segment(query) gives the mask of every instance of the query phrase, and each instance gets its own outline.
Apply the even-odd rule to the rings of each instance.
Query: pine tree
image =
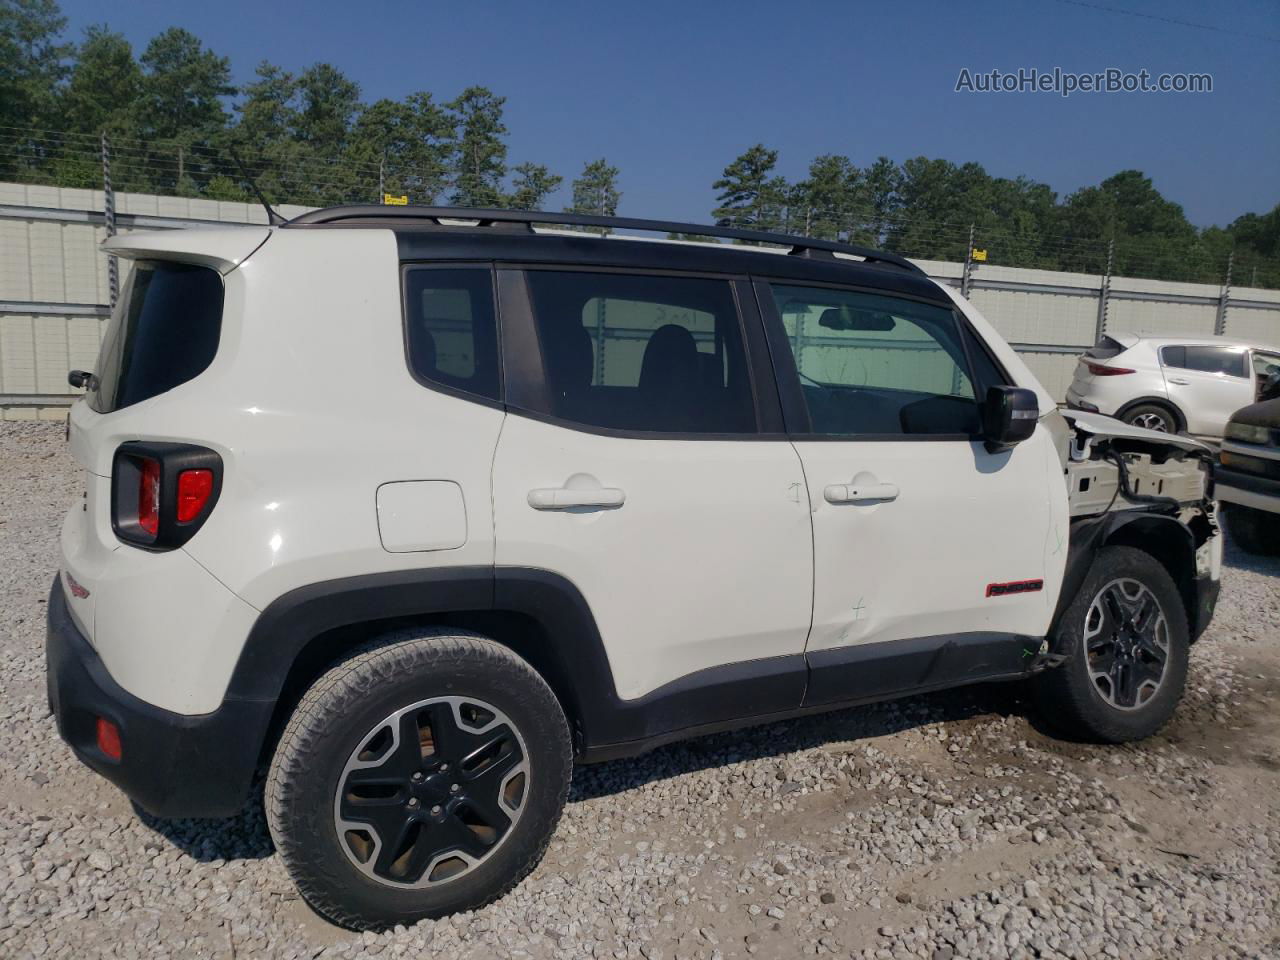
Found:
[[[55,90],[67,73],[65,61],[73,47],[61,41],[60,35],[67,24],[55,0],[5,0],[0,6],[0,125],[8,127],[54,127],[58,119],[55,114]]]
[[[572,182],[572,203],[565,211],[576,214],[615,217],[621,194],[617,187],[618,168],[610,165],[605,157],[585,164],[582,174]],[[592,232],[609,233],[606,228],[590,228]]]
[[[858,207],[862,174],[847,157],[827,154],[817,157],[811,163],[807,178],[797,185],[796,200],[803,205],[802,216],[805,235],[823,239],[846,239],[857,227]],[[795,224],[788,224],[793,230]]]
[[[777,151],[767,149],[760,143],[749,149],[726,167],[722,178],[713,183],[713,189],[720,192],[717,198],[719,205],[712,214],[718,225],[767,231],[776,230],[781,226],[786,199],[785,180],[779,177],[770,177],[778,157]]]
[[[380,100],[361,111],[352,133],[352,147],[348,153],[349,161],[359,169],[361,178],[373,182],[380,171],[384,193],[407,196],[412,203],[429,205],[437,202],[446,188],[453,146],[454,128],[452,118],[426,91],[410,94],[404,101]]]
[[[65,128],[77,133],[96,135],[104,131],[117,137],[131,137],[134,132],[130,114],[131,105],[140,94],[143,81],[142,72],[129,43],[123,35],[109,30],[103,26],[90,26],[85,33],[85,38],[77,50],[75,64],[67,87],[60,97]]]
[[[516,175],[513,193],[506,198],[507,207],[518,210],[540,210],[546,198],[562,184],[563,178],[550,172],[549,168],[544,165],[526,162],[518,165],[513,169]]]
[[[499,206],[503,200],[502,184],[506,174],[507,145],[503,139],[507,132],[502,117],[505,98],[496,96],[488,88],[472,86],[447,105],[453,116],[458,131],[453,158],[453,203],[460,206],[483,207]]]

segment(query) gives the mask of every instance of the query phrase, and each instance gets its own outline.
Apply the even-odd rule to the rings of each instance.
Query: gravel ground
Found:
[[[43,604],[56,563],[57,525],[81,487],[58,424],[5,423],[0,426],[0,636],[5,666],[0,686],[0,957],[197,957],[686,958],[833,956],[858,958],[1059,957],[1280,957],[1280,718],[1280,565],[1229,551],[1223,598],[1213,627],[1195,649],[1187,696],[1170,728],[1150,742],[1118,749],[1052,741],[1033,727],[1013,687],[983,688],[805,719],[665,748],[641,759],[578,769],[564,819],[542,865],[513,894],[480,912],[378,934],[354,935],[325,924],[300,901],[274,854],[258,803],[234,820],[163,822],[138,814],[118,791],[80,765],[58,738],[44,699]]]

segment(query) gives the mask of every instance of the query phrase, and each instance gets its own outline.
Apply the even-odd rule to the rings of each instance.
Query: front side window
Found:
[[[499,369],[496,322],[491,272],[487,267],[438,268],[408,267],[404,277],[406,324],[406,344],[410,368],[419,379],[441,386],[493,400],[499,397]]]
[[[756,420],[739,317],[730,282],[723,280],[602,273],[530,270],[527,279],[542,359],[548,409],[537,411],[586,425],[633,432],[712,434],[754,432]]]
[[[1165,366],[1202,372],[1221,374],[1237,377],[1247,377],[1246,356],[1244,348],[1235,347],[1196,345],[1165,346],[1161,351],[1162,360]]]
[[[978,395],[955,314],[949,308],[868,293],[776,284],[769,285],[793,355],[813,434],[835,435],[975,435],[980,427]],[[983,355],[987,368],[995,366]]]

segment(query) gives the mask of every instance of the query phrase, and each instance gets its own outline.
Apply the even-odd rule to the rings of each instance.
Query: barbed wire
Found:
[[[1013,226],[991,221],[998,213],[989,210],[974,214],[972,220],[917,216],[903,211],[866,206],[832,209],[774,205],[759,210],[770,228],[875,246],[916,259],[964,262],[972,244],[984,257],[972,267],[1001,266],[1101,275],[1110,259],[1114,276],[1224,285],[1230,260],[1232,286],[1280,288],[1280,259],[1264,257],[1247,248],[1220,249],[1201,238],[1091,237],[1049,230],[1034,222]],[[391,156],[378,161],[359,156],[315,156],[295,144],[281,144],[281,158],[270,150],[249,150],[228,135],[225,143],[109,136],[113,186],[117,192],[168,195],[199,199],[257,202],[250,179],[262,187],[274,204],[312,206],[381,201],[380,191],[408,196],[412,203],[441,203],[452,185],[442,164],[408,165]],[[101,137],[92,134],[0,125],[0,180],[77,188],[101,189]],[[232,145],[240,151],[244,169],[231,156]]]

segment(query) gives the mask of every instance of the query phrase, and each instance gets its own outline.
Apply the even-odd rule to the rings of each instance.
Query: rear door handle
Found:
[[[824,498],[830,503],[884,502],[896,500],[899,494],[899,488],[893,483],[882,482],[866,484],[851,483],[827,485],[824,489]]]
[[[527,501],[532,508],[540,510],[565,510],[577,507],[616,508],[621,507],[625,502],[625,494],[621,489],[600,487],[592,488],[580,488],[561,487],[532,489],[528,494]]]
[[[1190,381],[1185,379],[1179,378],[1168,378],[1168,382],[1172,384],[1181,385],[1189,385]]]

